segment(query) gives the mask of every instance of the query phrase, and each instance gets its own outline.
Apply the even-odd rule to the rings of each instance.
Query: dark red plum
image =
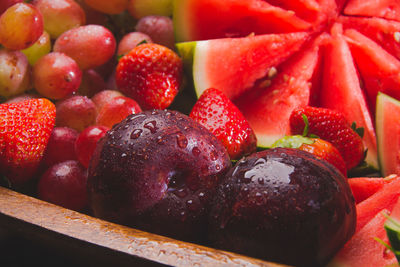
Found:
[[[140,229],[184,240],[201,242],[206,236],[208,206],[210,195],[214,193],[220,179],[232,167],[228,154],[220,141],[205,128],[185,115],[175,111],[163,110],[154,110],[131,115],[120,123],[115,125],[99,142],[93,155],[89,168],[88,189],[90,205],[95,216]]]
[[[275,148],[255,153],[239,161],[227,174],[219,186],[211,205],[209,237],[214,247],[276,262],[298,266],[317,266],[325,264],[344,244],[355,232],[356,216],[355,204],[348,182],[339,171],[327,162],[315,158],[312,154],[295,149],[281,148]]]

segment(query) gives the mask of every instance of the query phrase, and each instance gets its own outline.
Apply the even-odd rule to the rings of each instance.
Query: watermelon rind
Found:
[[[400,262],[400,222],[396,219],[390,216],[389,216],[384,225],[392,250],[394,253],[398,262]]]
[[[385,176],[392,174],[393,170],[392,164],[396,164],[397,158],[392,155],[394,153],[398,153],[396,144],[394,143],[398,140],[388,140],[387,134],[390,134],[385,132],[385,125],[387,128],[387,122],[385,122],[386,118],[391,118],[395,114],[385,112],[385,106],[389,104],[397,108],[397,106],[400,113],[400,101],[397,100],[383,93],[379,92],[377,97],[376,108],[376,119],[375,117],[377,139],[378,157],[381,173]],[[395,134],[396,130],[394,126],[390,129],[391,134]],[[400,138],[400,126],[398,127],[396,126],[398,134]],[[389,144],[384,143],[389,141]]]

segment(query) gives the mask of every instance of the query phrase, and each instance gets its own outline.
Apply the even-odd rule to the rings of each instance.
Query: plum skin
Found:
[[[175,111],[163,110],[152,110],[128,116],[125,120],[113,127],[99,142],[93,155],[89,166],[88,189],[89,203],[93,212],[94,216],[147,231],[189,241],[203,242],[206,235],[208,206],[210,195],[214,192],[221,177],[231,168],[231,164],[228,153],[220,141],[205,128],[185,115]]]
[[[288,148],[276,148],[255,153],[239,161],[227,174],[219,186],[211,205],[211,210],[209,218],[210,226],[209,236],[213,246],[219,248],[271,261],[298,266],[317,266],[324,265],[351,237],[354,233],[356,224],[356,212],[354,199],[346,179],[338,170],[328,163],[315,157],[310,153]]]

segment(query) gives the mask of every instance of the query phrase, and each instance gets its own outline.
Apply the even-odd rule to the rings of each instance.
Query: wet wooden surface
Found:
[[[165,266],[256,266],[275,267],[284,266],[234,254],[172,239],[137,230],[98,219],[73,211],[0,187],[0,228],[4,236],[11,235],[8,240],[13,240],[14,235],[19,236],[24,241],[44,249],[56,258],[71,260],[75,267],[77,262],[83,266]],[[2,241],[7,242],[7,236]],[[19,248],[17,243],[14,247]]]

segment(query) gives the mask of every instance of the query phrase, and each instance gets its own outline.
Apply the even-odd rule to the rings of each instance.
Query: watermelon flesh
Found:
[[[311,26],[308,22],[297,17],[293,11],[289,11],[270,4],[266,1],[260,0],[223,0],[209,0],[205,1],[191,0],[174,0],[174,28],[177,42],[204,40],[231,37],[243,37],[252,33],[256,34],[281,33],[295,32],[308,30]]]
[[[357,204],[370,197],[381,189],[382,189],[384,185],[393,181],[397,179],[397,180],[400,179],[397,175],[391,175],[387,177],[357,177],[349,179],[348,180],[351,189],[356,203]]]
[[[360,86],[360,82],[354,62],[348,45],[342,33],[340,24],[335,24],[332,30],[332,39],[327,45],[325,50],[323,80],[323,85],[320,94],[320,105],[326,108],[330,108],[341,112],[350,123],[356,122],[357,127],[364,127],[364,136],[363,138],[364,144],[368,151],[366,158],[366,162],[377,169],[378,168],[377,155],[377,149],[375,131],[364,93]]]
[[[358,231],[342,248],[328,265],[328,267],[340,266],[343,267],[356,267],[365,266],[384,267],[397,263],[395,255],[382,244],[374,238],[378,238],[387,243],[389,242],[384,226],[386,219],[385,214],[389,214],[389,210],[383,209],[372,217],[372,219],[365,224],[363,228]]]
[[[357,17],[339,16],[338,21],[343,24],[344,29],[353,29],[358,31],[373,40],[388,52],[392,55],[399,59],[400,59],[400,22],[394,21],[378,18],[363,18]]]
[[[369,220],[370,220],[380,211],[384,209],[391,211],[396,203],[400,195],[400,179],[396,179],[391,182],[383,185],[382,189],[377,192],[370,197],[356,205],[357,215],[357,219],[356,232],[357,232],[367,224]]]
[[[323,38],[319,38],[308,48],[299,53],[286,62],[277,70],[278,74],[273,80],[272,86],[267,86],[272,80],[264,80],[258,84],[257,88],[253,88],[248,94],[236,102],[237,105],[250,124],[256,134],[259,147],[268,147],[276,141],[287,134],[290,134],[289,119],[290,115],[294,108],[308,105],[311,93],[311,80],[320,60],[320,44]]]
[[[345,36],[346,36],[354,59],[360,72],[365,90],[368,96],[372,114],[375,114],[376,99],[378,92],[382,92],[395,98],[400,100],[400,61],[385,50],[375,42],[364,35],[353,29],[345,30]]]
[[[194,84],[196,91],[198,97],[208,88],[217,88],[223,92],[232,100],[239,96],[247,90],[253,87],[256,81],[266,75],[270,68],[278,65],[285,60],[291,55],[300,49],[302,45],[309,37],[308,33],[300,32],[298,33],[259,35],[240,38],[228,38],[196,42],[193,58],[193,72]]]
[[[379,93],[377,98],[376,121],[376,125],[378,144],[379,162],[381,171],[384,176],[392,173],[396,174],[400,174],[400,125],[399,121],[400,115],[400,101],[382,93]]]
[[[344,10],[344,14],[348,15],[352,15],[370,17],[378,17],[385,18],[391,20],[400,20],[400,2],[397,0],[349,0]]]

